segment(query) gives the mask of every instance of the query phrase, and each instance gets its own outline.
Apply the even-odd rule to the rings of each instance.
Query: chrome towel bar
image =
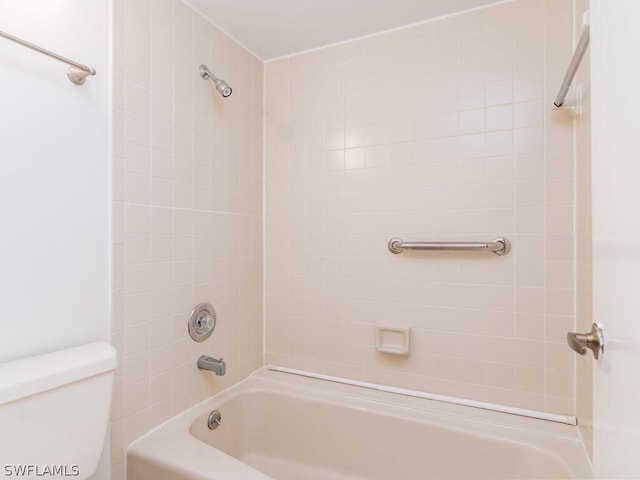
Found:
[[[31,49],[67,64],[69,67],[67,73],[69,80],[76,85],[84,85],[87,76],[96,74],[95,69],[88,67],[36,45],[2,31],[0,31],[0,36],[21,45]]]
[[[583,19],[584,25],[582,34],[572,58],[556,98],[553,103],[554,107],[561,108],[564,104],[570,86],[577,72],[579,66],[585,54],[590,42],[590,30],[588,12]]]
[[[406,250],[421,250],[444,251],[489,251],[501,256],[508,254],[511,249],[511,244],[509,240],[503,237],[496,237],[490,242],[485,243],[471,242],[405,242],[398,238],[392,238],[388,243],[388,248],[391,253],[399,254]]]

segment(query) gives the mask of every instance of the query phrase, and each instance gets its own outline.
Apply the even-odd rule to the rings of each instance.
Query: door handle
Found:
[[[567,332],[567,342],[571,349],[580,355],[584,355],[587,353],[587,349],[590,349],[595,359],[598,360],[600,354],[603,354],[605,345],[603,332],[601,327],[594,322],[590,333],[582,334],[571,332]]]

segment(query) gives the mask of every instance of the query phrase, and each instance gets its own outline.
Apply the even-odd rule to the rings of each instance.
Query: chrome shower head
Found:
[[[218,78],[210,72],[206,65],[202,64],[199,68],[199,72],[203,79],[211,79],[214,83],[218,92],[225,98],[230,96],[232,92],[231,87],[223,80]]]
[[[219,79],[215,79],[217,80],[214,80],[216,87],[216,88],[221,95],[226,98],[227,97],[231,95],[232,91],[231,87],[223,80]]]

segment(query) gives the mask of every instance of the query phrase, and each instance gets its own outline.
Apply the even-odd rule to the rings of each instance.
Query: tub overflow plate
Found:
[[[209,429],[212,430],[216,429],[217,427],[221,425],[221,413],[217,410],[213,410],[209,415],[207,424]]]

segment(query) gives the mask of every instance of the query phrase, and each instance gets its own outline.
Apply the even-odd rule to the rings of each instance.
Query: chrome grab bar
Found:
[[[2,31],[0,31],[0,36],[21,45],[48,56],[66,64],[69,65],[67,75],[70,81],[76,85],[84,85],[87,76],[94,75],[96,74],[95,69],[86,66],[61,55],[55,53],[24,40]]]
[[[489,251],[501,256],[508,254],[511,249],[511,244],[509,240],[503,237],[496,237],[490,242],[485,243],[471,242],[405,242],[398,238],[392,238],[388,243],[388,248],[391,253],[399,254],[406,250],[456,251]]]

